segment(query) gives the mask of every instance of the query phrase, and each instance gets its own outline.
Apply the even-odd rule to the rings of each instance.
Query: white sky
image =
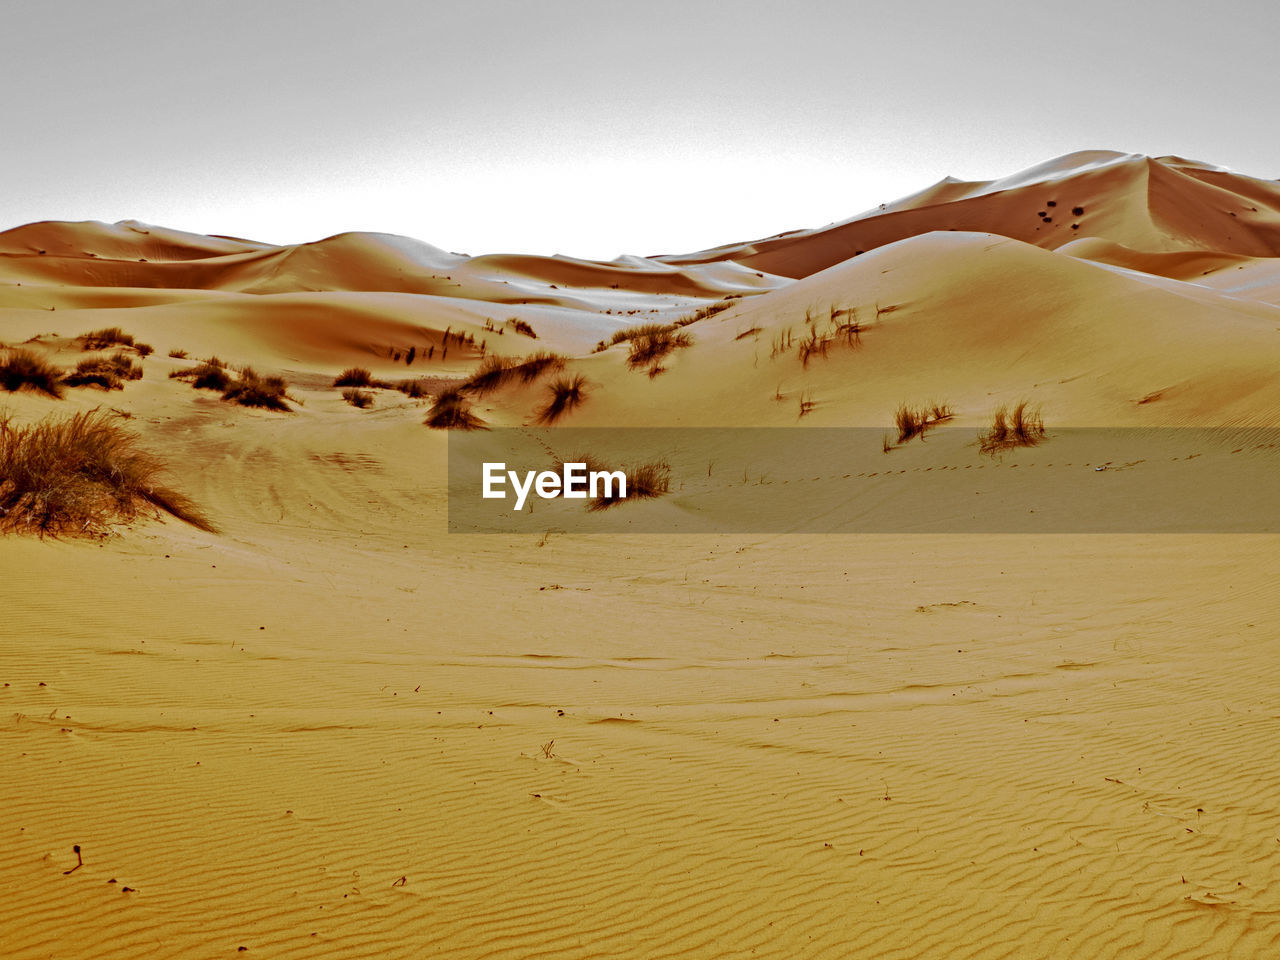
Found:
[[[1269,179],[1280,175],[1280,127],[1274,121],[1280,85],[1273,47],[1280,32],[1280,3],[1253,2],[922,2],[615,2],[611,0],[362,0],[219,0],[198,5],[177,0],[52,0],[7,6],[0,45],[0,230],[41,219],[136,219],[194,231],[294,243],[355,229],[403,233],[455,251],[561,253],[591,257],[678,252],[832,222],[952,176],[990,180],[1064,153],[1087,148],[1187,156]]]

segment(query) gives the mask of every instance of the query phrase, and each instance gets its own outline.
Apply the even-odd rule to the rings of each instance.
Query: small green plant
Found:
[[[584,375],[578,374],[571,377],[563,376],[558,378],[549,385],[551,397],[548,403],[538,412],[535,422],[547,424],[553,423],[569,412],[581,405],[587,398],[587,381]]]
[[[63,397],[62,371],[48,363],[30,351],[21,349],[12,349],[0,355],[0,388],[10,392],[26,389],[55,398]]]

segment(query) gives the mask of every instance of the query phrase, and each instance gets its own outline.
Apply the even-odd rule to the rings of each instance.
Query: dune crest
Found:
[[[137,224],[35,222],[0,233],[0,454],[41,468],[0,486],[13,534],[0,536],[0,830],[0,952],[6,960],[249,957],[379,960],[386,958],[960,958],[1059,957],[1189,960],[1273,956],[1277,942],[1275,689],[1280,680],[1275,534],[1080,533],[1072,524],[1111,491],[1136,514],[1191,477],[1190,515],[1206,504],[1252,521],[1251,505],[1272,504],[1280,444],[1280,185],[1193,161],[1085,150],[991,182],[950,180],[838,223],[681,255],[591,260],[496,253],[468,256],[402,236],[353,232],[288,246]],[[532,533],[451,534],[450,467],[502,434],[521,437],[546,461],[617,468],[644,497],[581,503],[605,533],[569,533],[543,501],[524,504]],[[751,427],[742,464],[703,441],[637,461],[625,427]],[[966,520],[980,499],[1017,511],[1032,534],[936,533],[935,520]],[[754,458],[765,434],[820,439],[780,469]],[[827,523],[839,506],[894,532],[846,536]],[[1104,456],[1065,435],[1072,427],[1124,429]],[[622,451],[571,448],[561,427],[595,427]],[[785,498],[796,524],[750,527],[769,497]],[[1238,502],[1204,478],[1225,463],[1245,479]],[[837,471],[831,449],[855,438],[863,466]],[[1140,455],[1122,440],[1134,434],[1173,439]],[[68,478],[60,512],[42,477]]]

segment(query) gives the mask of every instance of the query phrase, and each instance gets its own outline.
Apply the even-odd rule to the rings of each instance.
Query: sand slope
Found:
[[[0,953],[7,958],[684,958],[1266,958],[1280,949],[1280,765],[1273,748],[1278,667],[1274,535],[610,535],[470,536],[446,533],[446,436],[421,425],[430,401],[380,389],[368,411],[344,404],[331,378],[351,364],[440,388],[469,374],[484,355],[559,350],[590,389],[565,426],[890,426],[899,403],[947,402],[966,431],[987,422],[996,405],[1028,398],[1041,407],[1052,436],[1041,449],[984,459],[969,442],[913,441],[886,454],[875,478],[834,478],[870,502],[924,511],[940,470],[1015,482],[1020,470],[1095,468],[1059,462],[1051,431],[1066,426],[1277,426],[1280,325],[1276,186],[1194,162],[1093,152],[985,184],[946,183],[834,227],[687,256],[594,262],[498,255],[465,257],[408,239],[355,233],[288,248],[128,224],[33,224],[0,234],[0,338],[68,367],[82,356],[77,334],[116,325],[157,348],[125,390],[0,394],[15,421],[103,406],[118,409],[221,529],[209,535],[170,519],[139,521],[104,541],[0,540]],[[291,414],[242,409],[166,376],[211,353],[290,380]],[[597,342],[625,324],[675,320],[728,298],[726,309],[680,328],[692,338],[653,377]],[[653,511],[721,510],[741,488],[703,477],[665,500],[617,508],[620,527]],[[474,409],[495,427],[527,424],[547,398],[546,378],[479,397]],[[856,318],[858,333],[803,361],[796,342]],[[1154,498],[1181,466],[1154,462],[1125,465]],[[1235,454],[1273,478],[1276,450],[1243,448]],[[1087,207],[1078,231],[1058,222],[1074,203]],[[1052,226],[1033,215],[1056,197]]]

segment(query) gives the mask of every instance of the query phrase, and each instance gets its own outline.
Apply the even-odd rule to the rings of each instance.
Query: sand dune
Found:
[[[219,529],[206,533],[170,517],[137,520],[102,540],[7,535],[0,543],[5,609],[0,621],[0,821],[0,953],[7,958],[322,958],[455,957],[1174,958],[1269,957],[1280,948],[1274,694],[1276,679],[1275,535],[911,534],[912,518],[966,508],[938,484],[1013,496],[1027,471],[1076,470],[1157,501],[1191,462],[1238,457],[1268,483],[1278,449],[1265,443],[1141,462],[1066,462],[1065,428],[1280,427],[1280,187],[1192,161],[1092,151],[985,184],[947,181],[839,224],[693,254],[597,262],[560,257],[455,254],[409,238],[354,233],[287,247],[132,224],[36,223],[0,233],[0,356],[20,347],[66,370],[86,356],[80,334],[116,326],[155,351],[122,348],[144,373],[116,390],[72,386],[60,401],[25,389],[0,395],[13,424],[97,407],[116,410]],[[900,534],[563,534],[549,522],[536,536],[448,534],[447,432],[422,425],[434,399],[492,356],[517,358],[554,350],[587,387],[559,426],[868,427],[891,432],[900,404],[948,404],[959,432],[887,444],[872,477],[826,476],[823,462],[792,464],[797,515],[816,523],[835,492],[903,518]],[[705,521],[765,493],[767,479],[698,467],[661,499],[620,506],[606,516],[621,532],[670,515]],[[211,355],[288,380],[288,413],[244,408],[168,375]],[[1027,399],[1042,412],[1050,434],[1041,447],[984,458],[971,438],[1000,405]],[[528,426],[548,400],[549,372],[470,397],[490,427]],[[638,364],[611,335],[630,324],[674,325],[687,339]],[[373,385],[367,410],[347,404],[332,379],[354,365],[385,381],[419,380],[426,397]]]
[[[917,195],[837,224],[694,254],[660,258],[670,263],[691,264],[727,259],[768,272],[794,277],[806,276],[877,247],[936,229],[996,233],[1053,250],[1082,236],[1102,237],[1137,249],[1160,252],[1197,248],[1262,257],[1274,256],[1280,240],[1280,185],[1235,174],[1208,170],[1171,158],[1157,159],[1092,151],[1061,158],[1004,180],[975,183],[946,181]]]

